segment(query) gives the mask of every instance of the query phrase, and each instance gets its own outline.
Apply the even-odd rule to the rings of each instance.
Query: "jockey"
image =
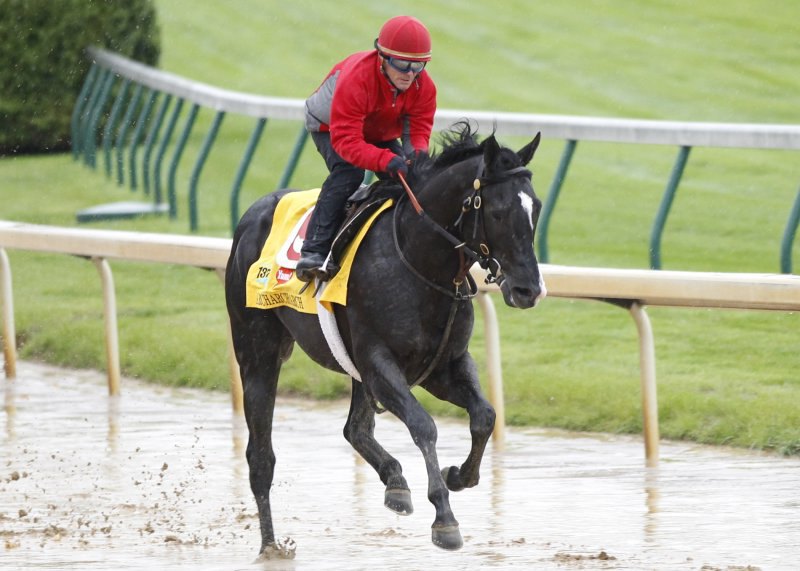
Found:
[[[374,171],[379,178],[397,177],[398,173],[407,174],[407,161],[400,140],[406,123],[414,154],[428,151],[436,106],[436,86],[424,68],[431,57],[431,40],[429,32],[418,19],[408,16],[398,16],[388,20],[381,28],[373,50],[354,53],[335,65],[318,88],[305,102],[305,124],[329,171],[310,219],[296,270],[297,279],[308,282],[315,278],[328,279],[337,269],[323,266],[336,233],[344,218],[344,206],[349,196],[359,188],[366,170]]]

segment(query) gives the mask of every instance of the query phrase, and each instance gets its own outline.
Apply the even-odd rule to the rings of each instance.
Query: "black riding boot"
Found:
[[[347,199],[358,187],[363,179],[363,171],[352,167],[348,169],[335,169],[324,183],[307,228],[306,236],[301,249],[301,257],[296,266],[296,275],[299,280],[309,282],[316,278],[327,280],[335,274],[338,268],[329,266],[323,271],[322,266],[330,250],[332,243],[345,215],[344,209]]]

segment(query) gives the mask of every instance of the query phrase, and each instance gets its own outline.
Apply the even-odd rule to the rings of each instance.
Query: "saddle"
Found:
[[[331,247],[331,259],[329,263],[338,271],[344,252],[363,225],[387,200],[394,199],[395,201],[401,197],[403,193],[402,187],[394,181],[388,180],[379,180],[369,185],[363,185],[349,197],[345,207],[345,219],[335,237]],[[336,275],[334,270],[331,275]]]
[[[246,308],[271,309],[278,307],[289,307],[301,312],[316,314],[318,303],[331,312],[333,304],[346,305],[348,280],[356,250],[368,231],[371,223],[394,203],[388,199],[393,193],[366,193],[366,199],[362,201],[360,197],[353,201],[351,214],[343,228],[336,250],[341,270],[327,282],[318,299],[315,292],[305,290],[309,283],[300,281],[295,274],[296,263],[299,258],[303,235],[310,216],[310,209],[317,199],[319,188],[285,194],[278,202],[273,215],[273,226],[266,238],[258,258],[249,267],[246,282]],[[367,212],[374,212],[370,217]]]

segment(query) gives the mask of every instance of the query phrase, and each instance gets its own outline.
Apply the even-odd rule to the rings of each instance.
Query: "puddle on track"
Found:
[[[121,398],[107,398],[103,373],[66,370],[33,363],[20,363],[16,381],[3,380],[5,403],[0,432],[0,569],[316,570],[508,569],[752,570],[795,569],[800,548],[800,461],[721,448],[662,442],[660,467],[645,468],[641,439],[509,428],[504,451],[488,446],[479,487],[451,494],[451,502],[466,545],[458,552],[443,552],[429,542],[433,510],[426,497],[427,482],[422,460],[403,425],[387,414],[378,417],[377,437],[402,464],[412,491],[415,513],[403,518],[383,508],[383,487],[374,471],[358,458],[341,435],[347,404],[278,399],[274,439],[278,461],[273,489],[273,515],[277,534],[290,537],[298,543],[296,560],[254,563],[260,541],[256,508],[250,494],[245,453],[247,435],[243,420],[232,413],[227,394],[165,388],[123,379]],[[437,419],[441,466],[462,463],[469,446],[468,428],[463,422]]]

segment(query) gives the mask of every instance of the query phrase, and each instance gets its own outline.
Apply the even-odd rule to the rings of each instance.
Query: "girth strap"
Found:
[[[458,307],[459,300],[455,299],[451,305],[448,318],[443,335],[433,359],[419,377],[408,388],[413,388],[419,385],[425,381],[435,369],[443,354],[451,333]],[[373,397],[370,401],[374,411],[378,414],[386,413],[386,409],[377,402]]]
[[[444,332],[435,356],[426,369],[420,376],[411,386],[412,388],[422,383],[432,373],[442,356],[450,336],[458,307],[459,300],[454,298],[450,308],[448,319]]]

